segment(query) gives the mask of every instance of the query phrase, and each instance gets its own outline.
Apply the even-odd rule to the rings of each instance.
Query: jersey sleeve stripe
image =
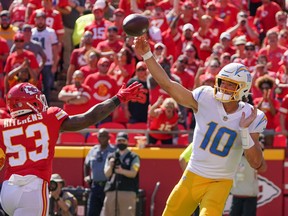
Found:
[[[63,118],[63,117],[67,116],[67,113],[64,111],[62,110],[60,111],[55,115],[58,121],[59,120]]]
[[[256,126],[256,128],[264,122],[266,121],[267,123],[267,118],[265,114],[263,114],[263,116]]]
[[[282,113],[287,114],[288,113],[288,109],[281,107],[280,106],[279,111]]]
[[[44,180],[42,183],[42,199],[43,203],[42,216],[46,216],[47,214],[48,208],[47,210],[48,205],[47,207],[48,202],[46,184],[47,184]]]

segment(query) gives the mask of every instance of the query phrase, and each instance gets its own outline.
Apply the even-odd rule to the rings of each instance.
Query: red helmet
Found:
[[[8,109],[10,112],[12,118],[23,115],[29,113],[39,113],[47,110],[48,107],[47,104],[45,96],[38,88],[33,85],[29,83],[19,83],[11,88],[8,93],[6,97],[6,102]]]

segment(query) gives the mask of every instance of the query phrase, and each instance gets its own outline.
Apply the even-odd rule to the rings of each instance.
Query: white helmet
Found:
[[[252,81],[252,77],[251,74],[247,68],[243,64],[237,63],[230,63],[222,68],[218,74],[216,76],[214,91],[214,95],[216,99],[224,103],[232,101],[239,101],[243,99],[244,98],[248,97],[251,86]],[[230,90],[219,87],[221,86],[222,79],[223,80],[233,83],[237,85],[235,89],[236,90]]]

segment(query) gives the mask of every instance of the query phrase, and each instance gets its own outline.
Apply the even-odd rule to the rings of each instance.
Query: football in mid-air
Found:
[[[123,29],[127,35],[132,36],[140,36],[147,32],[149,27],[149,21],[147,17],[143,15],[137,14],[129,14],[123,21]]]

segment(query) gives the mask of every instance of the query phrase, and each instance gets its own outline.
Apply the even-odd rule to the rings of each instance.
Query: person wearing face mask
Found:
[[[79,70],[76,70],[73,74],[72,79],[72,83],[74,84],[64,86],[61,90],[58,95],[59,100],[64,102],[63,110],[64,109],[68,114],[73,115],[85,112],[91,107],[91,91],[90,87],[84,84],[83,85],[84,77],[83,72]]]
[[[104,169],[104,172],[108,180],[105,186],[105,191],[106,193],[102,210],[101,215],[106,216],[116,215],[119,216],[125,216],[129,215],[134,216],[136,215],[136,195],[138,191],[139,185],[139,179],[140,159],[138,155],[131,151],[127,148],[128,144],[128,137],[127,133],[119,132],[116,138],[117,151],[108,156]]]

